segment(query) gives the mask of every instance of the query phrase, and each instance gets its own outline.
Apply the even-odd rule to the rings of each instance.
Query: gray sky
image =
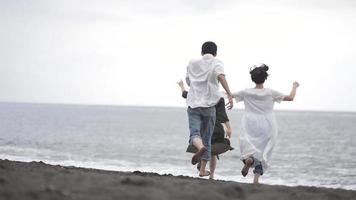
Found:
[[[352,0],[279,0],[266,1],[260,0],[223,0],[219,1],[163,0],[113,0],[109,1],[71,0],[0,0],[0,101],[132,105],[163,106],[185,106],[185,102],[180,96],[180,91],[175,82],[184,78],[187,63],[190,59],[199,57],[201,44],[207,40],[215,41],[218,46],[218,57],[225,62],[225,70],[232,92],[253,86],[248,73],[250,67],[257,63],[265,63],[270,66],[270,76],[265,86],[288,94],[294,80],[301,83],[295,102],[276,105],[276,109],[356,111],[356,80],[356,36],[356,2]]]

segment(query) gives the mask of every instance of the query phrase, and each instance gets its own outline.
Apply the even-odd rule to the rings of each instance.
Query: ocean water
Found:
[[[23,161],[43,161],[47,163],[64,165],[123,171],[133,171],[137,170],[162,174],[183,175],[197,177],[198,173],[195,167],[190,164],[191,154],[185,152],[188,142],[188,124],[185,108],[131,107],[109,106],[93,106],[13,103],[0,103],[0,159],[5,159]],[[356,190],[356,113],[292,111],[275,111],[279,128],[279,137],[273,153],[271,166],[260,179],[264,184],[295,186],[299,185]],[[238,110],[228,111],[233,130],[231,142],[234,150],[221,155],[217,165],[216,174],[216,179],[251,183],[253,176],[251,172],[247,177],[242,177],[240,173],[242,166],[238,147],[237,138],[242,111]]]

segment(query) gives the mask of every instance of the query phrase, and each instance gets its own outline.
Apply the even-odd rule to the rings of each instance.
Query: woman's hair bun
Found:
[[[263,71],[268,71],[269,69],[269,67],[265,64],[263,64],[260,66]]]
[[[254,65],[254,66],[250,68],[250,74],[255,73],[259,73],[263,71],[266,72],[270,69],[269,68],[266,64],[261,64],[257,65]]]
[[[260,84],[264,83],[267,78],[269,74],[266,72],[270,69],[269,68],[267,65],[263,64],[258,64],[260,65],[254,65],[250,70],[251,77],[252,81],[256,83],[256,84]]]

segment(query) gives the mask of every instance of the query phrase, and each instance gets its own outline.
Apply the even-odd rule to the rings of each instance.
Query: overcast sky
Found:
[[[199,57],[201,44],[210,39],[218,44],[218,58],[224,62],[226,75],[232,91],[236,91],[253,86],[249,76],[249,68],[255,63],[265,63],[270,66],[270,76],[265,86],[288,94],[294,81],[300,81],[300,86],[295,102],[278,104],[276,109],[356,111],[356,60],[356,0],[222,0],[218,1],[204,0],[113,0],[109,1],[71,0],[0,0],[0,101],[94,104],[157,106],[185,106],[185,102],[181,97],[176,81],[185,77],[186,67],[190,59]]]

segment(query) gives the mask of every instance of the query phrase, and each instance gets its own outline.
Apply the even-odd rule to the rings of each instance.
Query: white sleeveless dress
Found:
[[[273,110],[274,102],[280,103],[286,95],[271,89],[265,88],[261,89],[249,88],[233,94],[237,102],[242,101],[244,102],[245,108],[241,124],[241,129],[238,135],[238,139],[242,160],[252,156],[261,162],[264,169],[268,168],[273,148],[276,142],[278,134],[277,124]]]

